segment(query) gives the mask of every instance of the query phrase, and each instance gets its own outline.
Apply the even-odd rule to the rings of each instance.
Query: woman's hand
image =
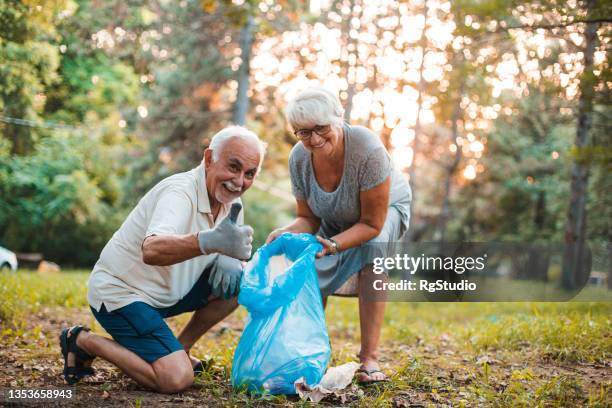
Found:
[[[273,241],[281,235],[286,232],[290,232],[286,227],[282,227],[274,230],[269,234],[265,242],[267,244],[271,243]]]
[[[319,252],[316,254],[316,258],[320,258],[329,254],[333,254],[337,252],[335,247],[330,240],[327,239],[320,236],[316,236],[317,240],[323,245],[323,249]]]
[[[313,214],[305,200],[296,200],[297,206],[296,213],[297,211],[297,218],[289,224],[285,226],[272,231],[266,239],[266,245],[273,241],[285,232],[294,233],[306,233],[315,234],[320,225],[320,219]]]

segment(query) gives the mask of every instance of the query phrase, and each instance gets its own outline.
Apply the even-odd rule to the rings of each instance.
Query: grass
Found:
[[[580,406],[603,407],[610,406],[612,335],[612,302],[524,303],[397,303],[389,302],[382,334],[381,361],[385,371],[392,375],[388,383],[367,387],[352,386],[329,403],[364,407],[391,406],[442,406],[555,407]],[[25,363],[57,359],[54,341],[43,340],[51,329],[38,319],[60,311],[85,318],[95,331],[104,333],[89,316],[86,298],[87,271],[74,271],[52,274],[42,274],[26,272],[0,274],[0,334],[3,344],[14,346]],[[203,397],[211,406],[309,406],[313,404],[282,396],[255,397],[231,388],[229,382],[233,353],[247,315],[243,307],[196,343],[193,354],[208,360],[208,370],[198,378],[195,390],[186,396],[184,402],[201,403]],[[331,366],[354,360],[359,348],[359,325],[357,305],[354,299],[332,298],[326,313],[332,345]],[[152,393],[133,396],[133,383],[118,380],[119,374],[111,370],[98,388],[112,393],[114,397],[124,394],[130,405],[151,405]],[[179,328],[187,321],[188,315],[170,319],[171,328]],[[18,384],[28,384],[38,379],[20,378]]]
[[[86,283],[89,272],[83,271],[75,271],[68,273],[55,273],[41,274],[21,271],[16,273],[0,273],[0,318],[2,334],[23,331],[28,315],[38,312],[44,307],[56,306],[70,308],[88,308]]]

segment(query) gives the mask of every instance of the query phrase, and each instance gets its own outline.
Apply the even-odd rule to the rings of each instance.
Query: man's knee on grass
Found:
[[[177,351],[156,361],[152,364],[156,377],[157,391],[164,393],[177,393],[185,390],[193,384],[194,379],[193,368],[190,360],[187,354],[183,351]]]

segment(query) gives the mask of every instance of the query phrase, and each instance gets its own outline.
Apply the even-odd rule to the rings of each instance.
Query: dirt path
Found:
[[[63,362],[59,347],[58,336],[61,328],[70,326],[78,322],[90,324],[92,318],[91,314],[83,310],[45,308],[27,321],[27,337],[16,338],[12,343],[6,344],[0,351],[0,384],[6,384],[6,387],[23,389],[67,387],[62,376]],[[180,395],[164,395],[151,392],[135,383],[104,360],[96,360],[94,365],[97,374],[80,382],[75,389],[75,398],[68,401],[58,401],[61,406],[95,407],[144,406],[162,407],[171,406],[176,407],[178,403],[187,406],[221,406],[196,387]],[[37,403],[36,406],[58,406],[58,402],[51,404]],[[218,326],[215,331],[224,330]]]

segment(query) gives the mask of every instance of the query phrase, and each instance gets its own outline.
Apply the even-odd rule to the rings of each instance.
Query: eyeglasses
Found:
[[[315,133],[320,136],[323,136],[329,133],[331,129],[331,125],[318,125],[311,129],[300,129],[294,132],[295,136],[302,141],[308,141],[312,137],[313,133]]]

